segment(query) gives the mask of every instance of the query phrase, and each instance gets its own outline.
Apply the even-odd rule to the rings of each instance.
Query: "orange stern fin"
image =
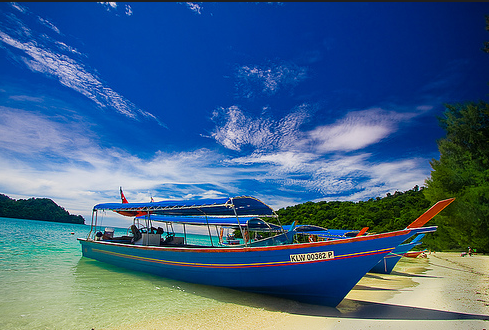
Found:
[[[357,233],[356,237],[361,236],[365,234],[369,228],[370,227],[365,227],[363,228],[362,228],[358,234]]]
[[[429,221],[446,207],[455,200],[455,198],[451,198],[449,199],[443,200],[438,202],[409,225],[406,229],[419,228],[426,224]]]

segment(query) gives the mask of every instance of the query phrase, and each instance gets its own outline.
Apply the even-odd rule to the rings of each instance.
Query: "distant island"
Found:
[[[36,220],[65,223],[84,224],[86,220],[80,215],[72,215],[63,208],[57,205],[53,200],[46,198],[35,198],[14,200],[4,194],[0,194],[0,217],[15,218],[21,219]]]

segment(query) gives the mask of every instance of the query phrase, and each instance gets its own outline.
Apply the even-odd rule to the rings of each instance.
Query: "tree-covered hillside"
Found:
[[[408,225],[427,210],[431,206],[429,201],[425,198],[422,190],[417,186],[411,190],[404,192],[397,192],[390,194],[383,198],[371,199],[367,201],[353,202],[342,202],[338,201],[326,202],[309,202],[281,209],[277,211],[282,224],[290,224],[294,221],[298,224],[310,224],[333,229],[360,229],[364,227],[369,227],[369,232],[381,232],[404,229]]]
[[[411,190],[404,192],[397,191],[393,194],[388,194],[383,198],[378,197],[367,201],[353,202],[341,201],[323,202],[309,202],[281,209],[277,211],[282,224],[290,224],[294,221],[298,224],[310,224],[332,229],[354,229],[359,230],[365,227],[369,227],[369,233],[377,233],[400,230],[405,228],[434,204],[425,198],[425,189],[417,186]],[[438,236],[436,232],[427,234],[419,248],[427,248],[440,251],[442,245],[444,249],[464,249],[454,241],[449,244],[439,244],[440,241],[445,241],[445,235]],[[437,219],[441,215],[437,216],[425,225],[432,226],[437,225]],[[440,214],[447,211],[443,210]]]
[[[69,223],[84,224],[84,218],[80,215],[70,215],[68,211],[58,205],[50,199],[44,198],[31,198],[26,200],[22,199],[16,200],[12,199],[6,195],[0,194],[0,217],[16,218],[25,219],[58,222]]]

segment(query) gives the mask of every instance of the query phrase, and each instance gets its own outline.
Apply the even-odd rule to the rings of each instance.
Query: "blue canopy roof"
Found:
[[[186,200],[175,201],[171,200],[167,201],[140,203],[104,203],[95,205],[93,210],[111,210],[117,212],[148,212],[153,215],[176,216],[214,216],[218,217],[223,216],[246,216],[250,217],[265,216],[276,216],[275,212],[267,205],[254,197],[244,196],[237,197],[214,199]]]

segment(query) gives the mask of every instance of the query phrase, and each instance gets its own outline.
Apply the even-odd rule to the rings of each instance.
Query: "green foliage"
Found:
[[[404,229],[413,221],[422,214],[430,207],[430,203],[425,197],[423,193],[423,188],[416,186],[411,190],[404,192],[397,191],[393,194],[389,194],[384,198],[371,199],[367,201],[353,202],[341,202],[337,201],[327,202],[308,202],[276,211],[282,224],[290,224],[294,221],[298,224],[305,224],[316,225],[327,228],[336,229],[354,229],[359,230],[364,227],[369,227],[369,232],[381,232]]]
[[[25,200],[22,199],[14,200],[5,195],[0,194],[0,217],[17,218],[23,219],[38,220],[69,223],[84,224],[85,220],[81,215],[70,215],[68,211],[58,205],[50,199],[44,198],[33,198]]]
[[[440,160],[433,159],[430,163],[432,167],[431,177],[426,182],[425,197],[432,202],[451,197],[456,197],[455,202],[447,208],[446,212],[436,220],[440,228],[434,236],[439,248],[444,249],[460,247],[467,249],[468,245],[480,251],[489,251],[489,105],[483,102],[460,105],[447,105],[443,117],[439,119],[441,126],[446,130],[446,137],[438,141]]]

